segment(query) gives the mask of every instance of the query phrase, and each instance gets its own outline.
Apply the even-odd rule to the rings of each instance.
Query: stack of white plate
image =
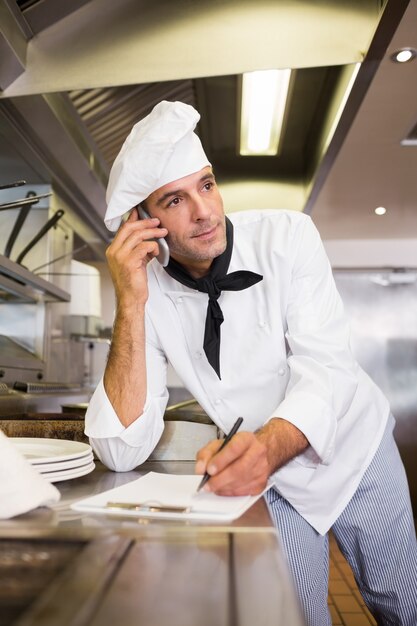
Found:
[[[43,477],[52,483],[71,479],[79,477],[89,473],[94,470],[93,453],[90,445],[80,442],[68,440],[40,438],[27,438],[19,437],[10,439],[20,452]]]

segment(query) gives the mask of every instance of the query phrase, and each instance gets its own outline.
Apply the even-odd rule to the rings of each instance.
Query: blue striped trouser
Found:
[[[403,465],[392,434],[394,421],[391,417],[375,457],[366,471],[352,499],[334,524],[332,530],[339,547],[352,568],[357,584],[366,604],[380,626],[417,626],[417,543],[407,481]],[[331,620],[327,605],[329,564],[329,552],[328,537],[319,535],[276,490],[271,489],[265,497],[285,551],[308,626],[331,626]]]

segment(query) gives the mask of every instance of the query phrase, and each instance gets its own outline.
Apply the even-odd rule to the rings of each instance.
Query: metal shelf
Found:
[[[34,303],[40,301],[70,302],[71,298],[70,294],[56,286],[48,281],[37,276],[25,268],[4,256],[0,254],[0,302],[27,303]]]

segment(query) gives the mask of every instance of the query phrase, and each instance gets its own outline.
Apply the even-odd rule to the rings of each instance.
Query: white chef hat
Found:
[[[107,208],[104,220],[108,230],[117,231],[123,215],[145,199],[154,191],[166,184],[198,171],[207,166],[211,165],[206,156],[198,136],[193,132],[200,117],[199,113],[191,106],[181,102],[162,101],[154,107],[150,114],[135,125],[127,138],[114,162],[110,173],[106,196]]]

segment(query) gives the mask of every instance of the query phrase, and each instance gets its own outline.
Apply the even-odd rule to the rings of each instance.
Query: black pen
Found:
[[[216,453],[220,452],[236,433],[243,422],[243,418],[239,417],[236,421],[229,433],[228,433],[220,447]],[[201,490],[202,488],[211,477],[211,475],[206,472],[203,477],[197,489],[197,492]]]

